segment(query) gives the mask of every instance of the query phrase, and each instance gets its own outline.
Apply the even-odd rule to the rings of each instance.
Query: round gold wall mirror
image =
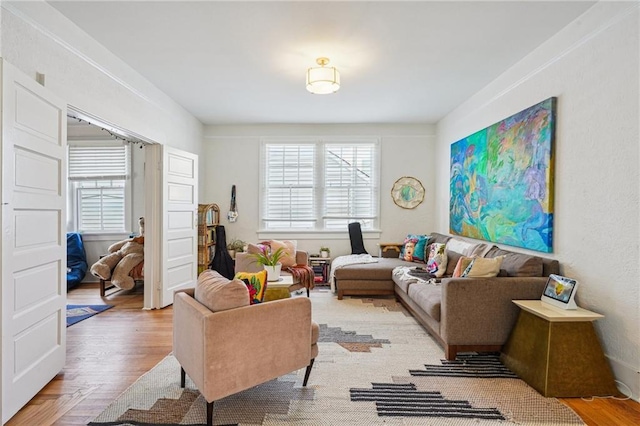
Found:
[[[391,190],[391,195],[395,204],[402,208],[409,209],[413,209],[423,202],[425,194],[425,189],[418,179],[411,177],[400,177],[394,184]]]

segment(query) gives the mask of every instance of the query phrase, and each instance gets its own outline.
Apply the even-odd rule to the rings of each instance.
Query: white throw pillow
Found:
[[[480,247],[480,244],[475,244],[454,238],[452,238],[447,241],[446,246],[446,250],[455,252],[463,255],[469,257],[473,255],[476,248]]]

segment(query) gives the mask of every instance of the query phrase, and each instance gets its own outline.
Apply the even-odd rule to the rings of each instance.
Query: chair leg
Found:
[[[311,296],[310,295],[310,291],[308,287],[306,289],[307,297]]]
[[[206,425],[208,426],[212,426],[213,422],[213,407],[214,403],[213,401],[211,402],[207,402],[207,416]]]
[[[310,375],[311,370],[313,366],[315,359],[311,359],[310,363],[306,369],[304,378],[303,382],[303,386],[306,386]]]
[[[185,388],[186,377],[186,373],[183,367],[181,367],[181,388]]]

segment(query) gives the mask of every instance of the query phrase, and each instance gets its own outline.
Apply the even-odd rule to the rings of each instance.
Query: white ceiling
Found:
[[[331,2],[155,1],[56,1],[51,4],[89,34],[206,124],[271,123],[434,123],[588,9],[595,2],[569,1],[496,1]],[[342,87],[336,94],[312,95],[305,90],[305,71],[321,56],[328,56],[341,73]]]

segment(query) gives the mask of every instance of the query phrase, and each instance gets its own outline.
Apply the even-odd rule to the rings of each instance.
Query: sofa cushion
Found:
[[[462,274],[461,277],[478,278],[496,277],[499,274],[501,265],[504,258],[503,256],[498,256],[494,258],[481,258],[479,257],[473,258]]]
[[[430,250],[429,257],[427,263],[427,271],[432,274],[439,278],[445,274],[447,267],[447,257],[445,249],[445,244],[441,243],[434,243],[430,245]]]
[[[196,300],[213,312],[228,310],[249,305],[249,293],[247,288],[243,282],[239,280],[230,280],[220,275],[217,271],[209,270],[205,270],[199,275],[195,289],[194,295]]]
[[[473,260],[474,258],[464,256],[460,256],[452,274],[452,277],[457,278],[462,277],[464,273]]]
[[[279,248],[283,248],[285,255],[281,258],[280,262],[283,268],[294,266],[296,263],[296,248],[297,244],[296,241],[288,240],[278,241],[280,240],[270,240],[271,251],[275,251]]]
[[[410,285],[408,288],[408,294],[411,300],[412,300],[431,317],[438,322],[440,321],[441,307],[441,286],[437,285],[422,283],[418,282]]]
[[[449,251],[445,248],[447,256],[447,267],[444,276],[448,277],[453,276],[455,270],[460,258],[464,256],[463,255],[454,251]]]
[[[542,258],[522,253],[517,253],[497,248],[499,247],[494,247],[486,255],[487,258],[493,258],[499,256],[505,256],[502,262],[500,276],[525,277],[536,277],[543,276],[543,263]]]
[[[255,273],[243,272],[237,272],[234,278],[242,281],[246,286],[248,290],[250,304],[262,303],[266,291],[268,274],[266,270],[263,270]]]
[[[430,236],[426,235],[408,234],[404,241],[399,257],[406,261],[411,261],[425,263],[427,259],[427,254],[426,249]]]
[[[343,280],[382,281],[391,281],[392,270],[398,266],[406,266],[415,267],[417,263],[403,261],[402,259],[396,258],[378,258],[376,263],[372,263],[352,264],[341,267],[334,270],[334,276],[338,281]]]
[[[447,247],[447,251],[459,253],[459,254],[470,257],[476,256],[480,257],[484,257],[486,254],[493,246],[488,244],[482,243],[474,243],[463,240],[456,238],[450,238],[446,243]]]
[[[432,277],[428,275],[419,274],[422,276],[411,275],[411,271],[415,271],[415,267],[413,268],[404,266],[400,266],[395,268],[392,272],[392,277],[393,281],[404,293],[408,293],[408,287],[412,284],[418,282],[420,278],[424,280]],[[427,274],[426,270],[424,270],[424,274]]]

